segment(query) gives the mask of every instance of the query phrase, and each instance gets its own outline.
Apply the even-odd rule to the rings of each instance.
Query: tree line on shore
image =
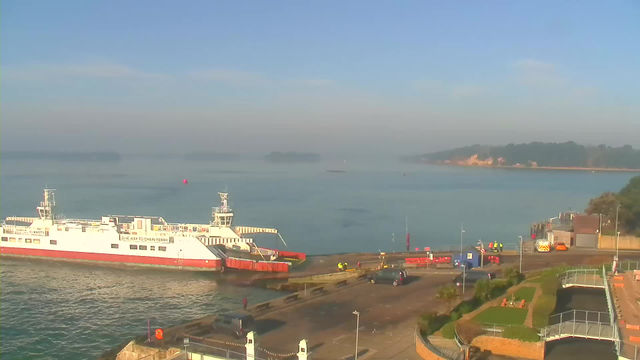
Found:
[[[588,206],[584,212],[588,214],[600,214],[604,217],[603,222],[603,234],[608,235],[615,235],[615,227],[616,211],[618,211],[618,220],[619,224],[618,229],[621,233],[630,234],[640,236],[640,176],[634,176],[629,183],[618,192],[605,192],[599,196],[590,200]]]
[[[571,141],[561,143],[551,143],[535,142],[519,144],[511,143],[505,146],[474,145],[426,154],[407,157],[403,160],[415,162],[442,163],[448,161],[454,162],[470,158],[476,154],[481,162],[493,157],[495,166],[512,166],[519,164],[532,167],[534,163],[540,167],[563,167],[596,168],[640,169],[640,150],[635,149],[630,145],[625,145],[621,147],[613,147],[604,145],[590,146],[581,145]],[[502,158],[502,162],[497,161]]]

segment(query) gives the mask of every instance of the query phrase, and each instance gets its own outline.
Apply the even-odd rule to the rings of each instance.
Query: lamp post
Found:
[[[360,313],[357,311],[353,311],[352,313],[357,316],[356,332],[355,349],[355,353],[354,360],[357,360],[358,358],[358,348],[359,330],[359,317]]]
[[[618,230],[618,218],[620,205],[618,202],[616,209],[616,219],[615,223],[616,241],[616,256],[618,259],[619,253],[619,236],[620,232]]]
[[[460,260],[461,264],[463,260],[462,256],[463,250],[463,233],[466,231],[463,228],[463,224],[461,223],[460,241]]]
[[[483,243],[481,239],[479,239],[478,243],[480,246],[481,265],[481,268],[483,268],[484,254],[484,247]]]
[[[519,236],[520,242],[520,251],[519,268],[519,272],[522,273],[522,265],[523,247],[523,237],[521,236]]]

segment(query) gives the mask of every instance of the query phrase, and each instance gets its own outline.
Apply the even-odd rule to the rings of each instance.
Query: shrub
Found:
[[[442,327],[441,332],[443,337],[447,339],[454,339],[455,335],[455,330],[456,322],[454,321],[446,324]]]
[[[456,321],[460,319],[461,317],[461,313],[457,311],[453,311],[452,313],[451,311],[450,317],[451,321]]]
[[[481,303],[486,301],[490,299],[491,297],[491,284],[489,280],[488,279],[484,279],[482,280],[478,280],[475,285],[475,287],[474,298],[480,301]]]
[[[435,312],[429,312],[421,315],[421,316],[418,320],[418,325],[422,334],[425,335],[430,335],[438,330],[451,319],[449,316],[441,314],[440,315]]]
[[[502,275],[503,277],[509,284],[511,286],[519,284],[523,279],[524,281],[524,275],[521,273],[515,268],[508,268],[503,271]]]
[[[502,279],[498,280],[494,280],[490,282],[490,290],[491,298],[496,298],[500,296],[505,293],[505,292],[509,287],[509,283],[505,280],[500,280]]]
[[[502,335],[504,338],[520,340],[526,342],[539,342],[540,338],[536,330],[534,329],[522,326],[511,326],[504,329]]]
[[[458,305],[457,310],[458,311],[462,314],[466,314],[471,312],[477,308],[480,304],[481,303],[477,300],[474,299],[470,300],[466,300],[462,302]]]
[[[542,328],[548,326],[549,322],[549,318],[551,314],[554,311],[556,304],[557,297],[553,295],[546,295],[544,294],[538,297],[532,310],[533,312],[532,314],[533,326],[538,328]]]

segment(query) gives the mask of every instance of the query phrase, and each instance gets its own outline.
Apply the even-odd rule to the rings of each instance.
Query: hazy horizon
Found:
[[[62,151],[117,151],[121,153],[159,153],[218,152],[264,154],[282,151],[393,157],[443,150],[474,144],[503,145],[514,143],[574,141],[583,145],[640,146],[640,96],[635,85],[640,83],[640,48],[632,46],[640,29],[640,4],[633,2],[610,4],[596,1],[513,3],[461,3],[409,1],[401,4],[377,2],[267,3],[223,3],[195,1],[188,4],[147,2],[50,2],[4,1],[0,3],[1,87],[0,113],[2,120],[1,151],[51,150]]]

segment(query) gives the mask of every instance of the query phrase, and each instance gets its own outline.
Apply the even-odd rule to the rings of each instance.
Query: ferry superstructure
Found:
[[[162,217],[109,215],[97,220],[68,219],[57,216],[55,209],[54,189],[45,189],[43,200],[37,208],[38,217],[7,217],[0,229],[0,255],[90,262],[115,265],[153,266],[184,270],[222,271],[227,267],[258,271],[288,271],[289,262],[275,261],[283,255],[303,259],[305,254],[287,252],[282,254],[276,250],[260,248],[246,234],[268,233],[280,236],[277,229],[240,226],[233,226],[233,212],[228,205],[228,193],[219,193],[221,206],[212,208],[212,221],[207,224],[168,223]]]

